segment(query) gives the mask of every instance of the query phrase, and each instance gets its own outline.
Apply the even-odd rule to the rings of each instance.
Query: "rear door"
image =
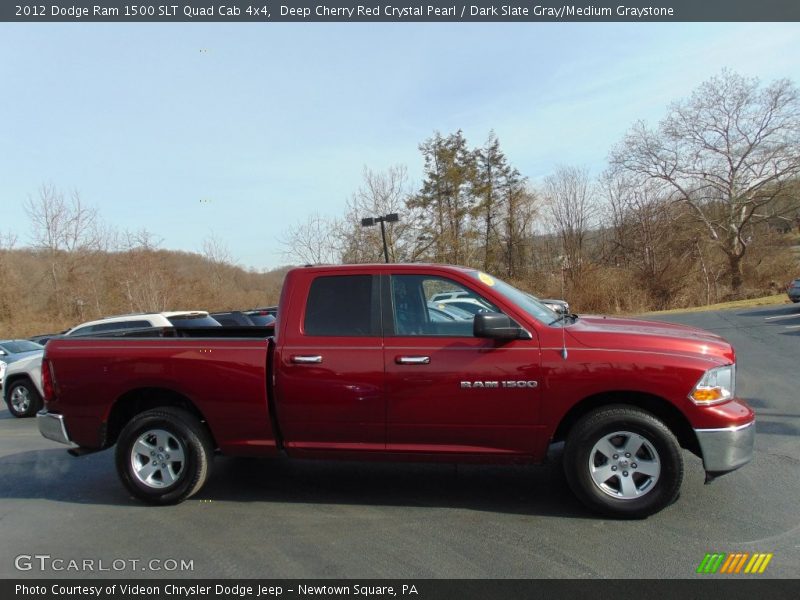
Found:
[[[424,274],[394,274],[386,277],[384,300],[385,360],[387,399],[387,449],[396,452],[511,455],[534,453],[540,430],[540,355],[538,339],[505,341],[474,337],[472,317],[453,321],[438,321],[430,315],[431,298],[446,291],[465,292],[492,312],[503,312],[464,283],[449,278]]]
[[[288,314],[281,317],[281,330],[275,356],[275,386],[276,406],[285,446],[298,451],[333,450],[383,450],[385,446],[385,418],[384,375],[381,330],[379,277],[361,272],[350,273],[338,271],[334,274],[322,273],[296,281],[288,307]]]

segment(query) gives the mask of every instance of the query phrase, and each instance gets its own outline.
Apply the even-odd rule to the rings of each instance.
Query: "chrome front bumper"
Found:
[[[711,429],[694,429],[699,443],[706,472],[717,475],[735,470],[747,463],[753,458],[755,437],[755,420],[749,423],[738,427]]]
[[[37,412],[37,422],[39,430],[42,436],[46,438],[63,444],[72,445],[65,427],[63,415],[50,413],[45,410]]]

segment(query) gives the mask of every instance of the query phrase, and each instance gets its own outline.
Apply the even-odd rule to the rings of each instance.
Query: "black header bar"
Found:
[[[800,21],[800,0],[656,0],[645,2],[635,0],[593,1],[575,3],[541,0],[423,0],[352,0],[348,1],[266,0],[49,0],[37,1],[3,0],[0,4],[0,21],[9,22],[336,22],[684,22],[755,22]]]

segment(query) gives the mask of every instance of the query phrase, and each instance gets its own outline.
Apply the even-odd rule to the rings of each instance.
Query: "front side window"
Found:
[[[377,285],[378,279],[370,275],[344,275],[340,276],[320,276],[313,281],[309,291],[304,322],[304,334],[311,336],[379,336],[380,323]]]
[[[498,312],[498,308],[482,297],[458,283],[446,278],[426,275],[392,275],[391,280],[391,295],[393,307],[394,336],[439,336],[472,337],[474,315],[480,312]],[[462,304],[467,305],[469,309],[462,308]]]

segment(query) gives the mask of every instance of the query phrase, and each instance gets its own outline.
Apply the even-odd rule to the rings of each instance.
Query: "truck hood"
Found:
[[[567,331],[574,340],[587,347],[597,348],[697,354],[712,357],[717,357],[727,362],[735,362],[735,352],[730,343],[720,336],[704,330],[678,324],[623,318],[589,315],[581,315],[574,324],[567,326]]]

